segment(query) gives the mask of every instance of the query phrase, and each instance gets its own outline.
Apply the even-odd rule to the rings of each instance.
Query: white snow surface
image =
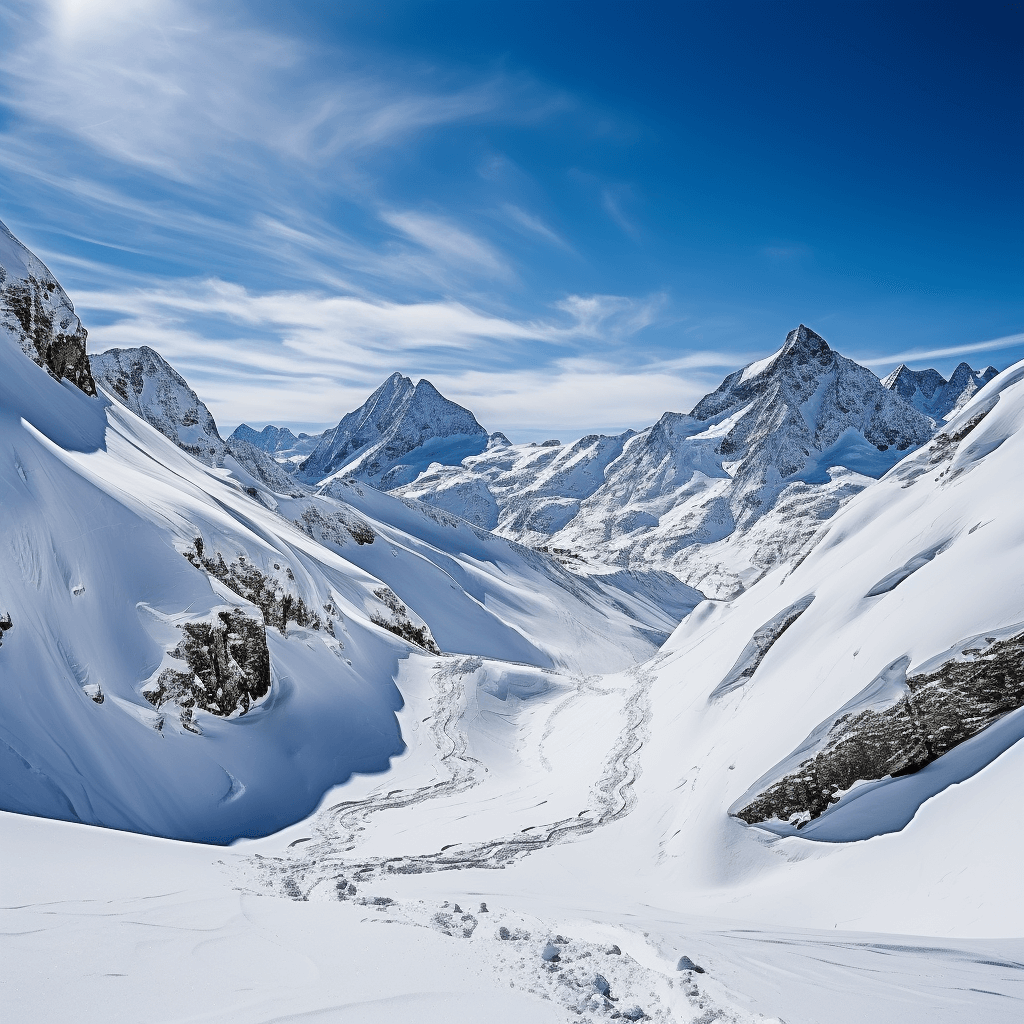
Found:
[[[389,593],[402,603],[411,628],[427,625],[444,651],[494,656],[574,672],[608,671],[649,657],[701,596],[661,573],[637,573],[581,581],[549,557],[369,488],[335,485],[346,500],[271,491],[229,454],[221,467],[205,467],[120,404],[57,382],[5,338],[0,346],[0,442],[5,534],[0,590],[0,613],[13,617],[0,652],[0,746],[3,808],[177,837],[218,841],[275,830],[309,812],[326,788],[356,771],[383,771],[403,746],[394,713],[403,700],[393,681],[401,660],[421,649],[374,624],[373,618],[393,619]],[[154,710],[141,693],[166,662],[184,622],[204,620],[227,605],[260,619],[261,611],[182,557],[201,536],[207,555],[252,566],[321,617],[323,629],[267,629],[273,681],[270,694],[242,718],[221,719],[199,711],[200,736],[180,725],[173,704]]]

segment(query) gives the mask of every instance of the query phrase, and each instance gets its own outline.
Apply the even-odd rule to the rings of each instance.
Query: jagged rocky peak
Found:
[[[0,222],[0,329],[15,341],[26,355],[57,379],[67,379],[85,393],[94,397],[96,390],[86,350],[87,332],[75,312],[70,299],[44,264]]]
[[[999,372],[991,365],[980,371],[973,370],[967,362],[962,362],[956,367],[948,381],[932,368],[916,371],[902,364],[883,380],[883,387],[896,393],[915,408],[939,422],[960,408]]]
[[[291,448],[298,439],[288,428],[269,425],[258,431],[243,422],[232,433],[229,439],[237,439],[245,441],[269,453],[273,453],[282,448]]]
[[[308,455],[314,450],[322,435],[312,435],[302,432],[296,435],[289,428],[268,425],[259,431],[244,423],[236,428],[228,438],[229,446],[241,441],[248,444],[283,462],[293,461],[297,458]]]
[[[173,367],[154,350],[146,346],[138,348],[109,350],[92,357],[92,365],[98,386],[138,416],[148,422],[185,451],[206,465],[221,465],[227,449],[210,411]]]
[[[886,390],[872,372],[832,350],[821,336],[802,324],[789,333],[781,350],[728,376],[717,390],[701,400],[690,415],[698,421],[716,421],[744,410],[723,440],[720,451],[727,454],[744,450],[751,442],[768,441],[769,436],[780,432],[793,438],[802,434],[796,444],[822,451],[835,443],[850,427],[881,452],[892,448],[901,452],[927,441],[934,429],[932,422],[891,390]],[[796,472],[796,468],[786,468],[783,477]],[[779,436],[771,443],[778,450]]]
[[[359,408],[346,415],[335,428],[324,433],[314,452],[300,465],[300,472],[308,481],[319,481],[339,472],[364,480],[384,490],[408,483],[433,462],[455,466],[465,457],[478,454],[486,448],[489,435],[470,411],[445,398],[429,381],[422,379],[414,385],[411,379],[396,372],[384,381]]]

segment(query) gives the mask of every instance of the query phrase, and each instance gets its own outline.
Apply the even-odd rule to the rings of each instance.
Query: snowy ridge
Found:
[[[898,394],[907,402],[939,423],[966,404],[998,372],[992,365],[981,371],[974,370],[965,362],[960,362],[948,381],[933,369],[912,372],[904,363],[883,380],[883,386]]]
[[[111,397],[151,424],[181,448],[207,466],[220,466],[228,451],[211,413],[183,378],[153,349],[143,346],[135,349],[112,349],[90,357],[96,384]]]
[[[717,391],[705,397],[689,415],[669,412],[644,432],[613,437],[588,437],[571,445],[548,448],[502,447],[465,460],[461,467],[432,467],[397,493],[443,507],[529,544],[569,552],[583,565],[651,566],[671,571],[711,596],[727,596],[748,585],[774,565],[795,559],[840,505],[933,434],[932,420],[883,387],[871,371],[832,351],[821,337],[801,324],[777,353],[727,377]]]
[[[384,382],[360,408],[346,415],[336,427],[324,433],[315,449],[299,467],[299,473],[309,482],[318,483],[335,474],[367,481],[385,491],[412,480],[432,462],[456,464],[468,455],[480,453],[487,444],[487,432],[469,411],[445,398],[425,379],[414,385],[410,379],[396,372]]]

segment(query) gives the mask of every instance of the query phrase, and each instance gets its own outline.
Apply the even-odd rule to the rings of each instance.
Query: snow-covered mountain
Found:
[[[244,423],[236,427],[229,437],[227,442],[240,441],[245,442],[272,456],[278,462],[289,464],[294,469],[296,465],[313,452],[321,440],[322,435],[311,435],[301,432],[297,435],[287,428],[269,425],[258,431]]]
[[[0,463],[6,544],[0,553],[0,808],[169,836],[218,841],[277,829],[312,809],[324,791],[356,771],[382,771],[403,746],[394,713],[403,701],[397,683],[409,658],[433,662],[439,653],[504,658],[567,678],[631,664],[650,655],[701,597],[667,574],[618,572],[579,580],[551,558],[442,513],[339,478],[316,497],[301,490],[266,454],[241,440],[225,447],[208,412],[184,381],[155,352],[122,351],[99,361],[112,394],[94,397],[42,371],[10,334],[0,337]],[[248,469],[253,453],[272,465],[282,487]],[[188,453],[198,440],[209,466]]]
[[[883,380],[883,386],[898,394],[907,402],[939,423],[952,413],[964,406],[986,383],[996,376],[998,370],[990,366],[981,371],[974,370],[965,362],[960,362],[947,382],[935,369],[912,371],[903,363]]]
[[[569,553],[580,563],[654,566],[671,571],[715,597],[731,594],[777,563],[797,557],[819,528],[854,493],[932,435],[933,422],[882,385],[872,372],[831,350],[821,337],[802,325],[789,334],[781,350],[730,375],[688,415],[668,412],[648,430],[611,437],[590,436],[567,446],[494,445],[457,467],[432,467],[396,492],[444,508],[529,544]]]
[[[335,428],[324,433],[315,449],[299,467],[300,474],[310,483],[317,483],[334,474],[366,481],[383,490],[388,490],[411,481],[433,461],[456,466],[463,458],[481,452],[488,443],[488,434],[469,411],[445,398],[425,379],[415,384],[407,377],[395,372],[378,388],[360,408],[346,415]]]
[[[212,414],[187,383],[159,354],[147,346],[129,349],[111,349],[90,357],[93,375],[98,386],[138,416],[146,420],[181,448],[207,466],[220,466],[228,452]]]
[[[996,376],[917,449],[922,415],[801,330],[777,354],[733,375],[687,417],[671,413],[643,433],[527,447],[492,435],[465,467],[440,470],[481,516],[501,517],[515,502],[515,474],[551,522],[609,489],[606,508],[676,523],[687,548],[686,515],[713,499],[730,529],[718,543],[783,552],[737,597],[703,601],[668,572],[599,568],[597,546],[577,574],[578,551],[538,552],[445,512],[335,472],[313,494],[242,437],[205,465],[183,450],[206,409],[162,359],[120,354],[128,384],[94,396],[26,356],[24,331],[0,331],[0,840],[4,870],[5,1004],[17,1020],[324,1019],[695,1021],[922,1024],[953,1019],[1017,1022],[1022,999],[1020,778],[1024,767],[1024,522],[1019,512],[1024,443],[1024,362]],[[227,849],[125,834],[117,829],[216,842],[262,835]]]
[[[76,314],[69,298],[43,263],[32,253],[0,221],[0,331],[15,342],[25,354],[59,380],[66,378],[88,395],[96,394],[86,351],[87,333]]]

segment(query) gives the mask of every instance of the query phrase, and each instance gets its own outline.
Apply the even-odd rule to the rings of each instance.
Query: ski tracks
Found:
[[[462,793],[478,785],[488,768],[467,754],[468,738],[459,725],[466,706],[465,679],[484,665],[480,657],[439,660],[432,677],[434,689],[431,731],[440,769],[447,777],[428,786],[396,790],[363,799],[336,804],[322,812],[315,826],[315,836],[281,858],[258,857],[257,876],[263,887],[305,899],[316,888],[340,878],[360,882],[391,874],[409,874],[477,868],[498,869],[554,844],[576,839],[629,814],[637,802],[633,786],[640,773],[640,757],[650,718],[650,689],[654,676],[647,666],[637,666],[626,673],[631,680],[624,701],[622,726],[591,790],[588,805],[576,815],[476,843],[455,844],[432,853],[364,858],[352,856],[368,820],[375,815]],[[593,677],[578,681],[576,691],[554,708],[541,738],[541,748],[554,729],[553,720],[590,692],[603,695],[613,692],[595,687]],[[542,761],[549,772],[552,768],[541,752]]]

